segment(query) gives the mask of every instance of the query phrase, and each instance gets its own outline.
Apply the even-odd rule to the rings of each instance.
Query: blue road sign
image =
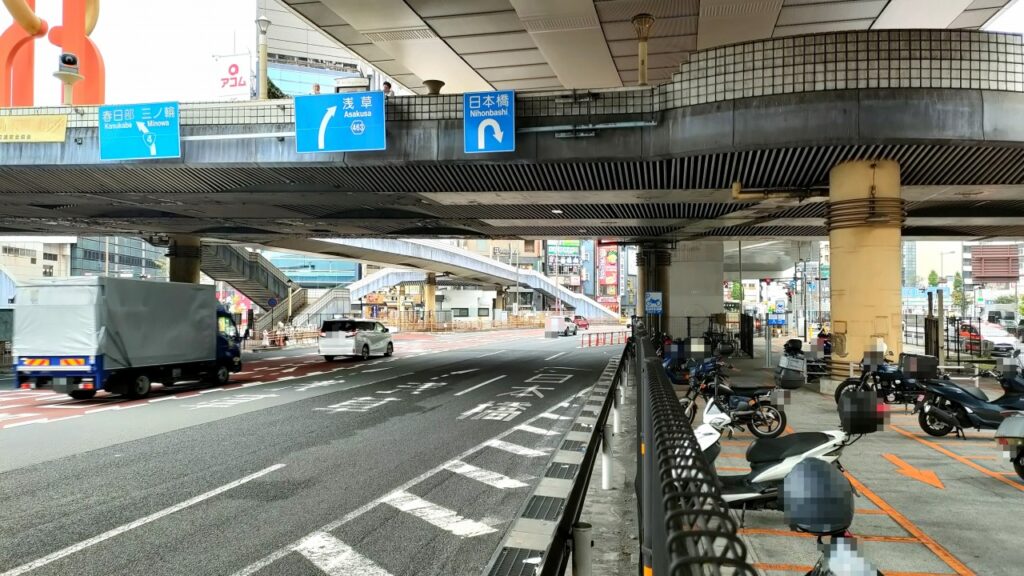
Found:
[[[662,292],[646,292],[644,299],[644,313],[650,315],[661,315],[663,312],[663,296]]]
[[[296,151],[300,153],[343,152],[386,150],[385,108],[383,92],[371,92],[357,92],[302,96],[295,97]]]
[[[99,108],[99,128],[100,160],[127,160],[173,158],[180,158],[181,152],[179,105],[176,101],[155,103],[123,105],[106,105]]]
[[[514,152],[515,148],[515,92],[510,90],[502,91],[465,93],[463,97],[464,125],[464,153]]]
[[[271,308],[277,305],[278,302],[276,298],[272,297],[268,300],[268,304]]]

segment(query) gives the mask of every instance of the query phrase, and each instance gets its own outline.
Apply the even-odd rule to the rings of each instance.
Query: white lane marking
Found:
[[[79,415],[75,415],[57,418],[51,419],[48,420],[47,423],[51,423],[66,420],[82,417],[83,415],[81,414],[77,414]]]
[[[166,396],[158,398],[148,400],[147,402],[150,403],[162,402],[162,401],[179,399],[180,398],[176,395],[169,395],[171,396]]]
[[[4,429],[16,427],[30,424],[39,423],[44,423],[49,420],[46,418],[40,418],[42,419],[37,419],[8,424],[3,426]]]
[[[276,464],[269,467],[159,511],[129,523],[112,529],[93,537],[3,573],[0,576],[17,576],[46,565],[99,543],[184,509],[263,476],[284,467],[286,464]]]
[[[485,470],[462,461],[454,461],[446,464],[445,469],[452,472],[469,478],[499,489],[512,489],[529,486],[525,483],[493,471]]]
[[[44,408],[65,409],[79,409],[82,407],[79,405],[66,405],[55,404],[53,405],[41,405],[36,408]]]
[[[210,389],[198,390],[199,394],[204,394],[221,391],[223,391],[226,389],[221,387],[222,388],[214,388]]]
[[[363,370],[362,374],[363,373],[370,373],[379,372],[387,370],[392,369],[392,367],[388,367],[384,368],[379,368]]]
[[[476,357],[478,358],[482,358],[498,354],[504,352],[504,350],[500,350],[492,352]]]
[[[467,449],[449,461],[427,471],[397,487],[395,492],[407,490],[445,469],[448,463],[464,459],[488,446],[492,442],[499,441],[515,432],[515,428],[510,428],[489,440]],[[299,541],[276,550],[263,558],[236,572],[230,576],[250,576],[256,573],[292,552]],[[318,531],[323,532],[330,532],[372,510],[391,494],[387,494],[350,512],[341,518],[330,522],[321,527]],[[538,415],[526,420],[526,424],[533,423],[542,416]],[[574,397],[569,396],[567,400]],[[568,401],[564,402],[568,406]]]
[[[4,410],[21,407],[27,406],[31,406],[31,404],[14,404],[12,405],[6,405],[0,406],[0,410]]]
[[[561,433],[524,424],[520,425],[516,429],[523,431],[544,436],[555,436]]]
[[[392,576],[388,572],[381,568],[371,560],[361,555],[340,540],[325,532],[316,532],[303,540],[294,550],[299,553],[323,571],[330,576],[347,576],[351,575],[380,576]]]
[[[539,415],[539,417],[548,419],[557,420],[572,420],[572,417],[566,416],[557,415],[549,412],[546,412]]]
[[[496,532],[497,530],[483,523],[460,516],[455,511],[427,501],[413,494],[402,491],[398,491],[385,498],[383,502],[401,511],[408,513],[457,536],[465,538],[479,536]]]
[[[498,449],[520,456],[531,457],[538,457],[547,455],[546,452],[507,442],[500,440],[491,440],[485,445]]]
[[[467,389],[461,391],[454,394],[454,396],[460,396],[483,386],[501,379],[506,377],[502,375],[482,383],[473,386]]]
[[[115,406],[110,406],[106,407],[87,410],[83,413],[88,414],[106,411],[112,410],[117,407]]]
[[[545,359],[545,361],[550,361],[555,359],[565,354],[567,352],[562,352],[555,354]]]
[[[469,369],[451,372],[450,375],[458,375],[471,373],[480,370],[476,368],[473,369]],[[448,376],[447,374],[444,376]]]

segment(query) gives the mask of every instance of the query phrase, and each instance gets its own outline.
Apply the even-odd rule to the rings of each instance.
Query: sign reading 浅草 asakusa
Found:
[[[66,140],[67,115],[26,115],[24,116],[0,116],[0,143],[62,143]]]

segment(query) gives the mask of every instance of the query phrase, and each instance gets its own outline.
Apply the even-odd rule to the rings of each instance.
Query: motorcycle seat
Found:
[[[821,432],[800,432],[776,438],[767,438],[759,439],[750,445],[746,453],[746,460],[752,464],[781,461],[789,457],[801,454],[830,441],[832,436]]]
[[[730,382],[728,386],[734,390],[742,390],[745,392],[756,390],[763,390],[770,391],[777,387],[773,384],[746,382],[744,383]]]
[[[965,386],[961,388],[969,394],[980,400],[984,402],[989,402],[990,400],[985,392],[980,388],[972,386]]]

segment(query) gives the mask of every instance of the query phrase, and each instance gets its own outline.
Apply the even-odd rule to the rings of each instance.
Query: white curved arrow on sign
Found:
[[[503,139],[503,133],[498,122],[492,118],[487,118],[480,123],[478,127],[478,149],[483,150],[486,148],[485,143],[485,131],[488,126],[492,127],[494,131],[494,137],[500,144]]]
[[[321,121],[318,134],[318,149],[323,150],[325,147],[325,136],[329,121],[333,118],[336,112],[337,106],[329,106],[327,109]]]

